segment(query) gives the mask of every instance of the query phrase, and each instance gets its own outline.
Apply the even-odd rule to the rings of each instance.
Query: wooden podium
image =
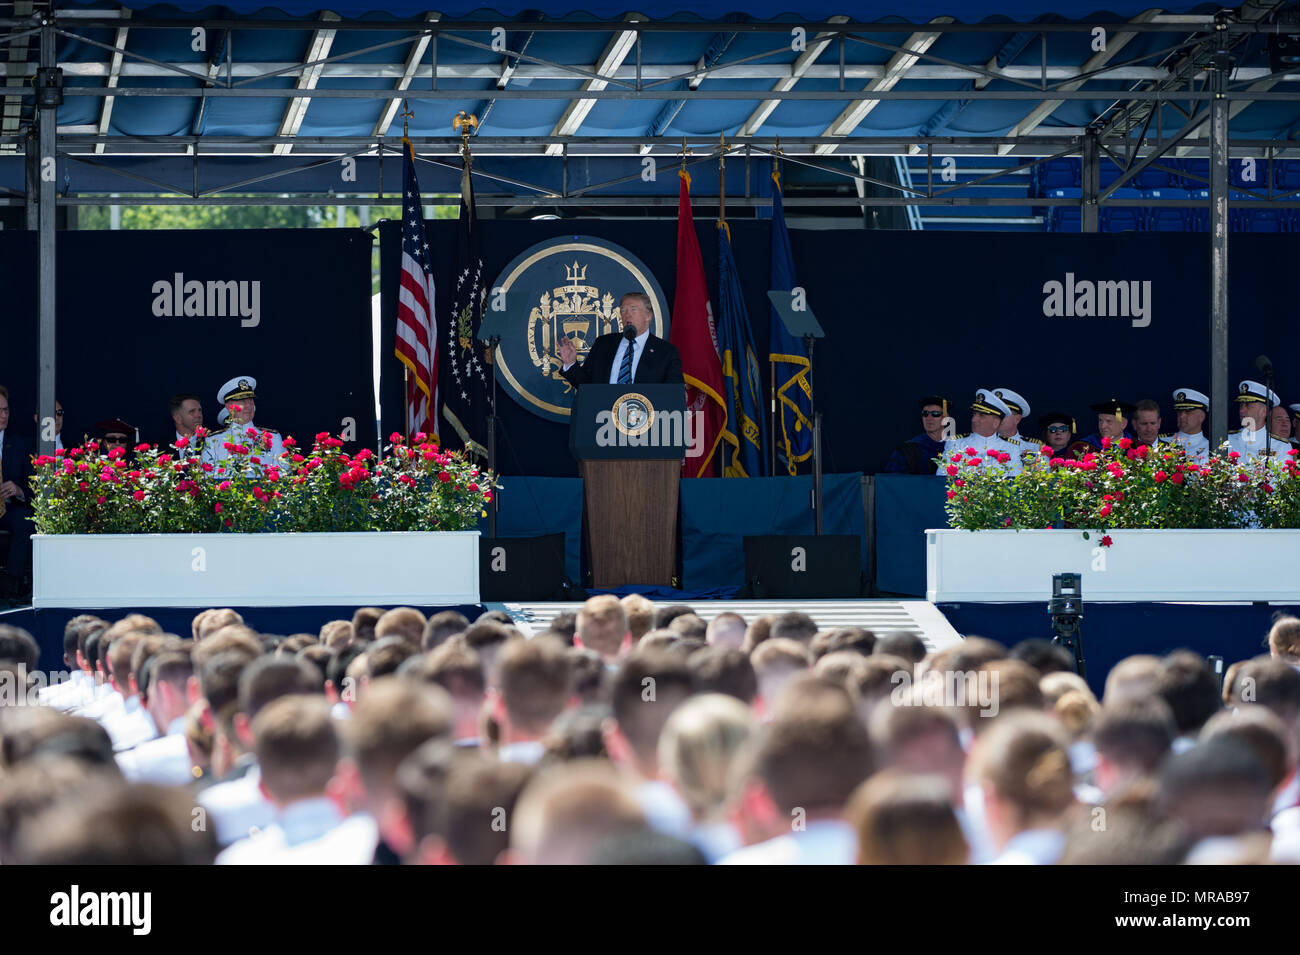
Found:
[[[584,503],[593,587],[607,589],[630,584],[672,586],[676,563],[679,482],[688,440],[683,385],[586,385],[579,386],[571,417],[570,444],[584,480]]]

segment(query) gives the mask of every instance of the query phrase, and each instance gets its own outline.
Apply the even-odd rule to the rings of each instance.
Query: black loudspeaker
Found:
[[[1275,32],[1269,33],[1266,40],[1271,72],[1278,73],[1295,71],[1300,64],[1300,11],[1290,11],[1279,15]]]
[[[572,598],[568,596],[569,583],[565,576],[565,534],[557,534],[526,538],[479,538],[480,593],[482,601],[541,601]]]
[[[755,598],[792,598],[819,599],[860,597],[863,592],[863,576],[861,566],[861,538],[856,535],[783,535],[779,536],[747,536],[743,538],[747,594]]]

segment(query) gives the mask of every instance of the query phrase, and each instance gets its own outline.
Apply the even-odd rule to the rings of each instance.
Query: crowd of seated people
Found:
[[[972,636],[936,652],[913,633],[825,630],[799,611],[746,619],[726,611],[705,622],[688,607],[603,595],[528,635],[499,610],[472,621],[453,611],[364,608],[313,633],[261,634],[229,608],[202,611],[187,634],[167,633],[149,616],[75,617],[65,628],[61,680],[37,670],[38,644],[22,629],[0,625],[0,863],[393,864],[1087,864],[1300,862],[1300,619],[1281,617],[1269,633],[1269,654],[1233,663],[1222,682],[1194,652],[1129,657],[1111,669],[1098,699],[1060,647],[1038,639],[1007,645]]]

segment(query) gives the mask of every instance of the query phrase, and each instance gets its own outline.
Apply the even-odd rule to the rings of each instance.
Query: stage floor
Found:
[[[685,604],[706,622],[724,612],[737,613],[749,621],[763,615],[797,611],[809,614],[822,630],[844,627],[861,627],[871,630],[879,637],[899,631],[914,632],[920,636],[930,651],[941,650],[959,641],[961,637],[935,605],[923,600],[858,599],[854,600],[689,600],[655,601],[660,604]],[[528,633],[536,633],[546,629],[554,617],[565,612],[578,612],[582,602],[546,602],[526,603],[504,602],[484,604],[490,609],[505,611],[514,619],[518,627]]]

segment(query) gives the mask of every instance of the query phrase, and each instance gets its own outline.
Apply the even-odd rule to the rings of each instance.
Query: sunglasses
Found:
[[[125,445],[128,440],[124,437],[107,436],[103,439],[105,444],[112,444]]]
[[[922,411],[921,413],[923,417],[943,418],[943,411]]]
[[[1061,425],[1052,425],[1047,428],[1048,433],[1067,433],[1071,430],[1069,426]]]

